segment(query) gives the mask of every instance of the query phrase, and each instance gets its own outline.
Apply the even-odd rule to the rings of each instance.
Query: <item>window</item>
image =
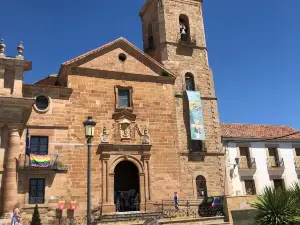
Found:
[[[119,89],[118,92],[118,97],[119,101],[118,103],[120,107],[130,107],[130,94],[129,90],[121,89]]]
[[[124,53],[120,53],[118,57],[121,62],[125,62],[127,58],[127,57]]]
[[[295,162],[295,166],[296,168],[300,168],[300,148],[295,148],[295,153],[296,157]]]
[[[254,180],[245,180],[244,183],[245,181],[245,186],[246,194],[249,195],[256,195],[256,191],[255,184]]]
[[[268,148],[269,158],[269,167],[278,167],[280,166],[279,163],[278,157],[277,150],[276,148]]]
[[[239,147],[240,153],[240,163],[239,161],[240,168],[251,168],[251,163],[249,153],[249,148],[247,147]]]
[[[186,73],[185,78],[185,80],[186,90],[193,91],[195,91],[194,76],[190,73]]]
[[[48,155],[48,137],[38,136],[31,136],[30,143],[30,152],[31,154],[40,155]]]
[[[148,27],[148,49],[153,49],[154,47],[154,41],[152,28],[152,24],[149,24]]]
[[[195,152],[203,151],[203,142],[200,140],[191,140],[191,151],[197,151]]]
[[[116,102],[117,108],[132,108],[132,88],[130,87],[123,87],[120,86],[116,87]]]
[[[281,179],[275,179],[273,180],[274,186],[274,188],[277,190],[281,190],[281,191],[285,189],[283,180]]]
[[[197,195],[197,197],[198,199],[202,197],[207,197],[207,192],[206,181],[205,177],[201,176],[197,176],[196,179]]]
[[[182,41],[186,42],[190,41],[190,35],[189,24],[189,20],[187,16],[185,15],[180,15],[179,18],[179,25],[180,41]]]
[[[49,99],[48,97],[43,95],[40,95],[36,97],[35,102],[36,109],[40,111],[44,111],[48,109],[49,105]]]
[[[45,179],[41,179],[39,178],[37,179],[30,179],[29,194],[29,204],[42,204],[44,203],[45,189]]]

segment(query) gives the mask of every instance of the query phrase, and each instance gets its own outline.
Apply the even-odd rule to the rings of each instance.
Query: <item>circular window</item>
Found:
[[[49,99],[48,97],[43,95],[40,95],[36,97],[35,102],[35,107],[38,111],[43,112],[47,111],[49,107]]]
[[[120,61],[125,62],[125,61],[127,58],[127,57],[124,53],[120,53],[118,58],[119,58]]]

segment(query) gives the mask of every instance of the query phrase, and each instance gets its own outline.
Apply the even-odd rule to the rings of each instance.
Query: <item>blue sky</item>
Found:
[[[250,1],[242,0],[204,0],[204,17],[209,56],[209,62],[214,74],[215,85],[221,120],[225,122],[270,124],[289,125],[300,130],[300,120],[299,116],[300,106],[299,100],[300,96],[300,0],[254,0]],[[25,49],[24,54],[25,58],[33,61],[33,70],[25,74],[25,83],[32,83],[51,73],[57,73],[61,63],[115,39],[122,36],[142,49],[141,24],[138,13],[143,4],[144,0],[135,0],[127,1],[115,0],[103,1],[95,0],[79,1],[69,0],[35,1],[1,0],[1,18],[0,38],[4,38],[7,47],[6,54],[12,56],[16,55],[16,47],[22,39]]]

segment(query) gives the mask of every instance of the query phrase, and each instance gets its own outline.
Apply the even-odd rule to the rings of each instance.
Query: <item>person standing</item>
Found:
[[[176,211],[180,210],[179,209],[178,204],[179,200],[179,196],[178,196],[177,192],[174,192],[174,202]]]
[[[21,216],[20,203],[17,203],[13,208],[13,214],[12,221],[12,225],[21,225]]]

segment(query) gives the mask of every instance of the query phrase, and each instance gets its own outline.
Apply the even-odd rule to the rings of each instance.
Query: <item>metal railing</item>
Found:
[[[239,159],[239,163],[238,165],[240,169],[256,169],[256,163],[255,158],[241,157]]]
[[[275,159],[277,158],[268,158],[267,161],[268,168],[279,168],[284,167],[284,163],[283,158],[278,159],[280,158]]]
[[[175,202],[171,200],[163,200],[154,203],[154,206],[156,206],[156,210],[161,212],[161,214],[163,218],[184,217],[198,217],[198,209],[199,205],[202,201],[202,199],[198,199],[200,200],[179,200],[177,204],[175,204]]]
[[[95,222],[118,222],[123,221],[142,220],[153,219],[172,218],[199,217],[198,212],[199,203],[203,200],[201,199],[197,200],[179,200],[177,205],[173,200],[163,200],[154,202],[151,211],[142,212],[138,211],[132,212],[118,212],[114,214],[105,214],[99,213],[94,219]]]
[[[46,170],[44,169],[59,170],[64,171],[68,170],[68,166],[63,164],[61,160],[60,159],[58,154],[50,154],[50,162],[49,166],[45,167],[39,167],[32,165],[31,165],[29,156],[25,154],[21,154],[19,155],[18,164],[18,169],[22,170],[27,169],[39,169]]]
[[[43,197],[29,197],[29,199],[28,203],[31,204],[44,204],[45,202],[45,198]]]
[[[184,34],[178,33],[178,43],[180,43],[190,45],[196,45],[196,40],[195,35],[193,36],[189,36],[189,34]]]

